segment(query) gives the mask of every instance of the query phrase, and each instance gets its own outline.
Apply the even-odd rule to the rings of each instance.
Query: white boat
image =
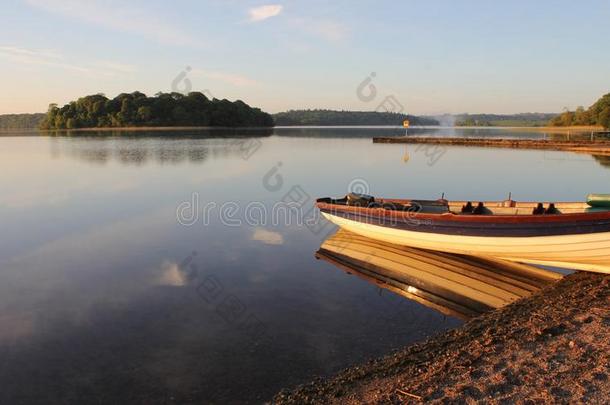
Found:
[[[586,203],[580,202],[548,203],[505,201],[489,201],[473,204],[467,201],[425,200],[376,200],[368,196],[352,196],[336,200],[325,198],[317,200],[317,206],[326,219],[351,232],[385,242],[424,249],[564,268],[605,273],[610,273],[610,210],[603,208],[595,208]]]

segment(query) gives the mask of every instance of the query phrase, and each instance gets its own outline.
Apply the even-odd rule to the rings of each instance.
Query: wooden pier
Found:
[[[374,143],[418,144],[448,145],[459,146],[487,147],[502,148],[531,149],[539,149],[561,151],[568,151],[604,155],[610,155],[610,140],[563,140],[547,139],[501,138],[475,138],[453,137],[424,137],[404,136],[402,137],[378,137],[372,139]]]

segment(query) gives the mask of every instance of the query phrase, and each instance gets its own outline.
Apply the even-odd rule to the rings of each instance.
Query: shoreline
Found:
[[[521,402],[529,400],[548,402],[604,402],[610,395],[610,275],[579,272],[565,277],[553,285],[498,310],[483,314],[460,327],[361,365],[357,365],[328,378],[320,378],[291,390],[283,390],[275,396],[272,402],[276,404],[319,403],[338,404],[426,402],[444,403],[460,401]]]
[[[0,129],[0,133],[5,132],[22,132],[35,131],[43,133],[53,132],[96,131],[162,131],[185,130],[215,130],[219,129],[224,130],[258,130],[262,129],[319,128],[327,128],[331,129],[336,128],[392,128],[405,129],[400,125],[361,125],[351,126],[331,125],[319,126],[315,125],[305,126],[299,125],[287,126],[277,125],[272,127],[221,127],[199,126],[181,126],[125,127],[96,127],[65,129],[13,128],[15,129],[7,128]],[[603,127],[595,126],[550,127],[537,127],[491,126],[485,127],[455,126],[451,127],[439,126],[412,126],[409,128],[436,129],[492,129],[523,130],[535,132],[556,132],[554,133],[577,131],[582,131],[582,133],[588,133],[592,131],[603,131]]]
[[[220,127],[198,126],[164,126],[162,127],[98,127],[84,128],[62,129],[34,129],[40,132],[92,132],[119,131],[168,131],[191,130],[261,130],[272,129],[275,127]]]
[[[563,132],[582,131],[582,133],[588,133],[592,131],[602,131],[605,129],[601,126],[573,126],[565,127],[543,126],[526,126],[522,127],[508,126],[504,127],[500,126],[456,126],[451,128],[476,129],[487,129],[491,128],[506,129],[516,130],[519,129],[523,129],[534,132],[556,132],[554,133]]]

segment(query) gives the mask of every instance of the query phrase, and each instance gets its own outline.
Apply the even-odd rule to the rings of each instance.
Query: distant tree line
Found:
[[[550,120],[558,115],[554,113],[521,113],[517,114],[465,114],[455,115],[455,126],[484,127],[506,126],[507,127],[513,126],[518,127],[533,127],[546,126]]]
[[[610,92],[602,97],[594,104],[586,110],[581,106],[574,111],[566,111],[550,121],[550,125],[555,126],[589,126],[598,125],[610,130]]]
[[[36,113],[32,114],[10,114],[0,115],[0,129],[4,130],[9,129],[33,129],[38,128],[45,116],[45,113]]]
[[[388,112],[364,111],[343,111],[320,109],[315,109],[311,110],[291,110],[279,113],[273,115],[276,125],[287,126],[352,126],[375,125],[392,125],[401,126],[404,120],[409,119],[411,125],[439,125],[438,121],[432,118],[418,117],[404,114]]]
[[[192,92],[187,95],[179,93],[158,93],[153,97],[149,97],[139,91],[131,93],[122,93],[111,100],[102,94],[85,96],[60,107],[55,104],[51,104],[45,117],[39,127],[43,129],[66,129],[100,127],[175,126],[246,127],[269,127],[274,125],[273,119],[270,115],[239,100],[232,102],[228,100],[208,99],[202,92]]]

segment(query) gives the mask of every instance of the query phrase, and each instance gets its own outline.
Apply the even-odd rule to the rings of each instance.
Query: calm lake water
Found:
[[[372,144],[371,137],[403,131],[384,128],[279,129],[267,138],[214,138],[198,132],[139,133],[48,137],[24,133],[0,137],[0,403],[149,403],[262,402],[278,391],[380,355],[458,325],[463,322],[396,296],[315,257],[315,252],[334,229],[326,223],[300,224],[299,218],[276,211],[278,201],[298,201],[307,214],[317,196],[343,196],[350,188],[380,196],[429,198],[470,199],[503,199],[511,192],[515,200],[582,200],[589,192],[610,192],[610,161],[606,158],[563,152],[405,145]],[[457,136],[542,136],[526,132],[439,129],[425,133]]]

